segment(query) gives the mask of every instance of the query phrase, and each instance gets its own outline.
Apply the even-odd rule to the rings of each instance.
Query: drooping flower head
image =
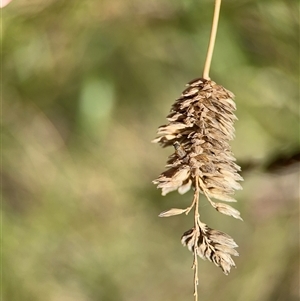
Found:
[[[234,122],[237,118],[234,113],[236,107],[233,100],[234,96],[230,91],[210,80],[199,78],[188,83],[180,98],[175,101],[167,118],[168,123],[158,128],[158,137],[152,141],[165,147],[174,145],[175,151],[168,159],[166,169],[153,183],[162,189],[162,195],[177,190],[180,194],[184,194],[192,187],[199,187],[201,193],[205,195],[212,206],[221,213],[241,219],[239,211],[225,203],[215,203],[212,199],[228,202],[236,202],[232,195],[237,190],[242,188],[238,182],[243,180],[239,174],[240,168],[235,162],[229,143],[234,137]],[[220,256],[220,248],[228,251],[228,245],[215,243],[210,234],[212,229],[199,226],[199,230],[191,241],[197,245],[200,239],[207,240],[205,245],[214,245],[212,255],[205,255],[198,250],[200,257],[209,259],[222,268],[227,275],[231,267],[235,265],[229,255],[238,255],[234,249],[237,245],[233,242],[230,251],[223,253],[228,255]],[[169,212],[162,216],[168,216],[173,215]],[[190,245],[183,239],[183,244]]]

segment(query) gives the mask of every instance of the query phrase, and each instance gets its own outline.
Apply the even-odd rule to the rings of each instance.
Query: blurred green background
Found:
[[[187,82],[202,75],[213,11],[213,0],[167,0],[65,0],[13,0],[2,12],[2,203],[3,210],[2,249],[3,301],[132,301],[193,300],[192,254],[179,243],[182,233],[192,227],[193,216],[179,216],[166,219],[157,218],[160,212],[173,207],[187,207],[192,199],[191,193],[181,196],[175,191],[164,198],[151,182],[163,171],[167,157],[174,149],[163,149],[149,142],[155,137],[157,126],[164,124],[171,105],[184,89]],[[213,211],[203,197],[200,210],[203,221],[211,227],[229,233],[239,245],[240,257],[235,259],[237,266],[228,277],[210,262],[199,261],[199,299],[216,301],[299,301],[299,222],[299,167],[285,159],[299,152],[299,2],[291,0],[223,0],[218,34],[211,72],[211,79],[235,93],[237,106],[236,140],[231,145],[239,163],[244,167],[244,191],[236,193],[236,208],[242,212],[244,223]],[[275,168],[281,161],[275,158],[283,157],[286,166]]]

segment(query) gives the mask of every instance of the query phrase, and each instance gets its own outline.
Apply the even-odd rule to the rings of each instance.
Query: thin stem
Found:
[[[199,230],[200,232],[199,225],[199,195],[200,191],[199,184],[199,177],[198,174],[195,178],[195,187],[194,198],[193,203],[195,207],[194,210],[194,220],[195,234],[194,232],[195,237],[194,256],[193,264],[194,274],[194,295],[195,301],[198,301],[198,248],[197,239],[199,236]]]
[[[191,205],[184,210],[186,210],[185,213],[187,216],[189,213],[195,205],[197,199],[194,194],[194,198],[193,201]]]
[[[210,79],[209,74],[212,58],[214,48],[216,37],[218,24],[219,16],[220,12],[221,0],[215,0],[215,6],[213,20],[212,27],[209,44],[205,63],[204,68],[203,74],[203,78],[208,80]]]
[[[194,273],[194,301],[198,301],[198,261],[197,254],[198,253],[194,252],[194,261],[193,265]]]

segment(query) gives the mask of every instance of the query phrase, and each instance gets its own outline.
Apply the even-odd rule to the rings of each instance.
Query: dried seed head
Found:
[[[176,190],[181,194],[187,192],[191,186],[195,187],[195,178],[199,177],[199,185],[202,192],[209,198],[215,198],[222,201],[233,202],[236,200],[231,197],[235,190],[243,189],[238,182],[243,180],[239,174],[240,168],[235,162],[235,159],[230,149],[229,143],[234,137],[234,130],[233,123],[237,119],[233,112],[236,108],[233,100],[234,94],[212,81],[199,78],[189,83],[179,99],[177,99],[173,105],[170,113],[167,117],[169,123],[158,128],[158,137],[152,141],[158,143],[164,147],[174,145],[175,151],[169,158],[167,162],[167,170],[163,173],[153,182],[157,187],[162,189],[162,194],[165,195],[170,192]],[[236,218],[240,218],[239,212],[231,207],[220,203],[215,204],[214,208],[218,211],[224,214],[230,215]]]
[[[206,226],[197,229],[193,228],[189,230],[184,233],[181,239],[182,244],[187,247],[192,253],[196,252],[199,257],[205,260],[207,259],[212,262],[217,266],[221,268],[224,274],[228,275],[231,269],[231,267],[235,267],[235,264],[231,256],[237,256],[240,254],[234,249],[238,246],[231,237],[227,234],[210,228]]]

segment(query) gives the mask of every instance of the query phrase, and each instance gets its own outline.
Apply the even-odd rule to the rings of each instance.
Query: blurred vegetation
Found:
[[[151,182],[163,171],[167,156],[174,150],[160,148],[150,143],[159,125],[163,124],[171,105],[190,80],[201,76],[211,24],[213,1],[173,0],[103,0],[99,1],[15,0],[2,10],[2,155],[3,243],[2,247],[3,301],[115,301],[192,300],[192,254],[180,245],[180,237],[192,224],[192,216],[182,216],[165,219],[156,217],[160,212],[171,207],[184,207],[191,202],[191,194],[181,196],[176,193],[163,197]],[[240,256],[236,261],[238,268],[227,277],[211,263],[200,261],[200,300],[271,301],[298,301],[299,267],[298,247],[299,239],[298,166],[292,165],[270,174],[264,167],[277,156],[291,156],[299,151],[299,2],[295,0],[224,0],[211,73],[212,79],[235,93],[237,106],[236,140],[231,144],[239,162],[257,167],[244,173],[243,191],[237,194],[237,207],[244,219],[243,223],[217,213],[202,199],[201,214],[209,226],[229,233],[239,245]]]

